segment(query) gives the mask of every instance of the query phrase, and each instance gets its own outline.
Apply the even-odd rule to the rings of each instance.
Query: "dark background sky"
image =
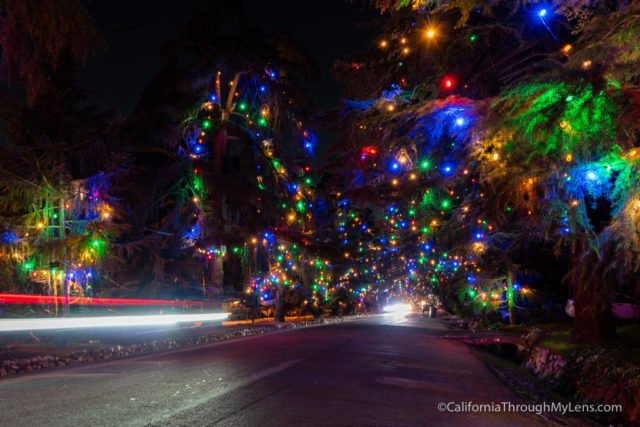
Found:
[[[100,104],[117,109],[124,114],[129,113],[135,105],[141,92],[161,66],[159,50],[166,40],[178,35],[186,22],[201,9],[201,0],[167,0],[155,1],[121,0],[93,0],[88,3],[88,8],[108,46],[107,50],[99,52],[90,59],[83,75],[84,85]],[[277,31],[285,32],[303,51],[318,63],[322,73],[319,82],[310,82],[311,95],[318,108],[325,109],[338,106],[341,93],[341,85],[333,79],[331,72],[333,62],[349,53],[363,49],[375,36],[375,29],[358,27],[358,22],[365,22],[376,16],[376,12],[359,1],[345,0],[243,0],[246,15],[267,33]]]

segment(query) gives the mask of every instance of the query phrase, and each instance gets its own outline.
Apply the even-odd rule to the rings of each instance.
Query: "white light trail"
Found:
[[[43,330],[71,329],[88,328],[115,327],[148,326],[159,326],[174,325],[181,323],[201,322],[223,320],[228,317],[228,313],[202,313],[200,314],[159,315],[117,316],[93,317],[57,318],[17,319],[0,319],[0,332],[9,332]]]
[[[394,304],[390,305],[384,307],[383,311],[387,313],[407,313],[411,311],[413,307],[409,304],[405,304],[399,303],[398,304]]]

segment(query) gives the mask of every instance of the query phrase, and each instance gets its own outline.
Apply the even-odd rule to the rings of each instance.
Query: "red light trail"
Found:
[[[111,298],[92,298],[84,297],[36,295],[28,294],[0,294],[0,304],[62,304],[83,305],[106,306],[173,306],[196,305],[206,307],[216,306],[220,304],[218,303],[203,301],[181,301],[171,300],[149,299]]]

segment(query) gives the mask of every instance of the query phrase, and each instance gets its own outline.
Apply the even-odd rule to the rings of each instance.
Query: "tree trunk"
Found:
[[[227,145],[228,139],[227,131],[226,127],[222,126],[220,130],[215,134],[214,139],[214,151],[213,156],[214,168],[214,172],[219,176],[222,172],[222,167]]]
[[[616,335],[614,318],[609,300],[608,295],[588,289],[581,283],[572,283],[575,313],[573,330],[571,338],[573,342],[586,344],[611,341]]]
[[[587,283],[585,279],[576,273],[580,262],[587,262],[588,258],[582,257],[582,253],[578,251],[572,257],[574,274],[571,275],[571,284],[573,295],[575,315],[571,341],[577,343],[589,344],[610,341],[616,337],[615,324],[611,307],[609,286],[603,274],[598,274],[597,269],[591,272],[595,278],[590,278],[591,284]]]
[[[285,322],[285,308],[284,289],[284,285],[277,285],[277,291],[275,304],[274,317],[275,322]]]

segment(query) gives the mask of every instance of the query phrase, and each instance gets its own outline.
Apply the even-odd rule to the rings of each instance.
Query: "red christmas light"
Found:
[[[367,157],[368,156],[373,156],[377,155],[378,151],[376,147],[372,146],[367,146],[362,148],[362,157],[363,159]]]
[[[455,85],[455,80],[451,77],[445,77],[442,82],[443,87],[447,89],[452,89]]]

